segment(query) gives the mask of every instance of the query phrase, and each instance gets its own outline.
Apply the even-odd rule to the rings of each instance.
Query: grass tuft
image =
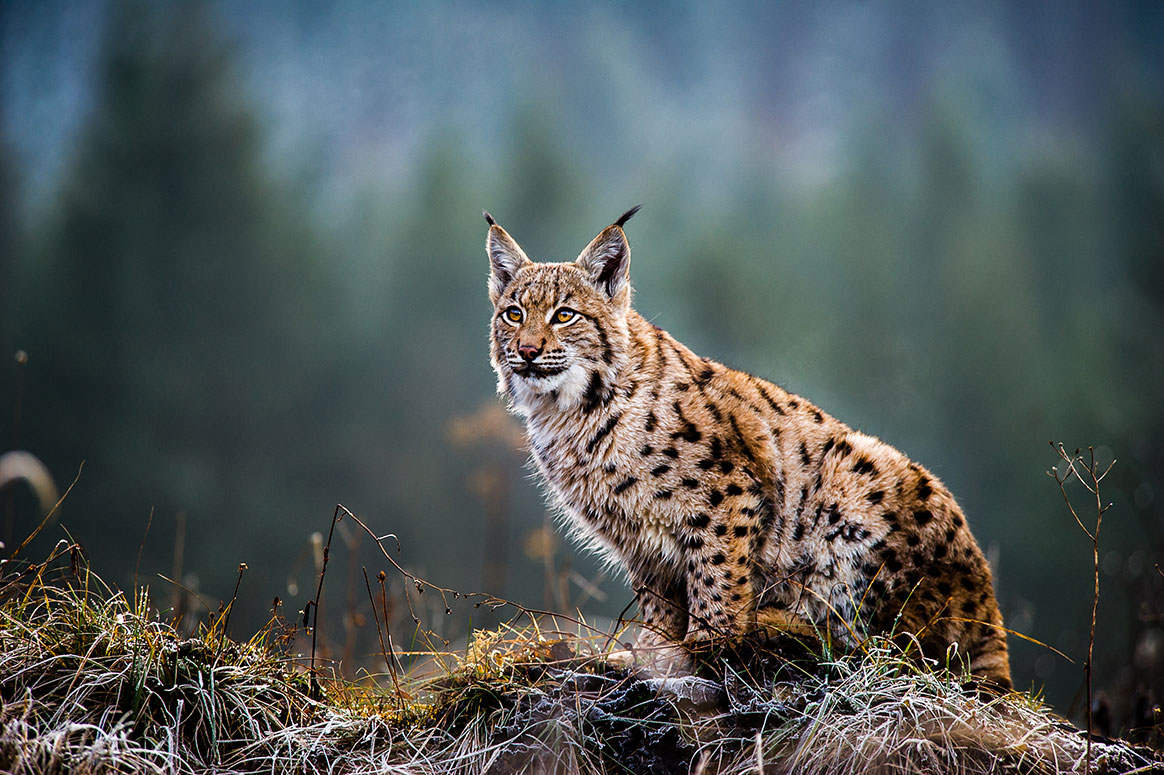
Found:
[[[654,677],[614,667],[603,658],[608,637],[588,636],[585,627],[562,632],[552,617],[477,634],[462,654],[428,653],[429,674],[393,675],[393,681],[351,683],[288,655],[293,628],[277,617],[247,642],[237,642],[224,635],[229,606],[190,637],[152,610],[145,589],[128,598],[91,574],[76,546],[62,541],[45,563],[4,567],[0,590],[0,770],[15,773],[473,773],[496,772],[601,773],[895,773],[1082,772],[1088,738],[1024,693],[984,698],[962,688],[967,677],[917,664],[889,640],[866,640],[861,653],[822,658],[819,646],[789,639],[737,641],[707,649],[696,676]],[[1148,772],[1161,766],[1156,754],[1114,741],[1095,740],[1092,772]]]

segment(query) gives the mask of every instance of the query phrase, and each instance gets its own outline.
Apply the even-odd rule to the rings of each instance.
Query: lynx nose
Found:
[[[518,354],[527,362],[531,362],[541,354],[541,348],[537,346],[528,344],[523,344],[518,346]]]

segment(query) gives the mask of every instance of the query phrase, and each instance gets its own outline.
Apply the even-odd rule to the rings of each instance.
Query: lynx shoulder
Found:
[[[492,302],[491,359],[501,392],[526,424],[533,460],[578,535],[624,568],[635,591],[645,627],[641,645],[689,643],[720,633],[738,633],[780,621],[808,621],[846,637],[859,631],[910,633],[928,656],[944,660],[953,653],[976,675],[1005,688],[1010,686],[1007,645],[989,568],[954,498],[935,476],[886,443],[852,429],[809,402],[766,381],[699,356],[631,309],[630,250],[623,228],[634,209],[599,234],[572,263],[531,262],[515,241],[488,215],[489,296]]]

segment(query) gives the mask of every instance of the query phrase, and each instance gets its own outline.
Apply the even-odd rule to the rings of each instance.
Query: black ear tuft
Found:
[[[490,227],[486,240],[486,248],[490,261],[490,278],[489,285],[491,300],[495,303],[520,269],[531,263],[523,251],[504,229],[495,223],[488,213],[484,213]]]
[[[486,210],[482,210],[482,214],[485,219],[490,226],[496,225],[496,222],[489,212]]]
[[[640,210],[643,205],[639,204],[630,209],[617,219],[614,224],[615,225],[621,228]]]
[[[591,284],[612,300],[627,285],[630,256],[630,249],[625,233],[619,224],[614,224],[601,231],[582,252],[576,261],[576,265],[585,272]]]

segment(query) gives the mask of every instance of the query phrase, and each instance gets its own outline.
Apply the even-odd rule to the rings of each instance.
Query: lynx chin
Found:
[[[989,567],[952,495],[932,473],[880,440],[852,429],[808,401],[764,380],[697,355],[631,309],[630,252],[624,228],[637,206],[604,230],[570,263],[534,263],[488,213],[489,296],[492,302],[491,362],[512,410],[524,419],[534,462],[577,535],[626,570],[645,624],[635,651],[690,646],[715,635],[808,624],[847,641],[868,631],[915,637],[926,657],[965,663],[975,676],[1003,689],[1011,687],[1006,638]]]

